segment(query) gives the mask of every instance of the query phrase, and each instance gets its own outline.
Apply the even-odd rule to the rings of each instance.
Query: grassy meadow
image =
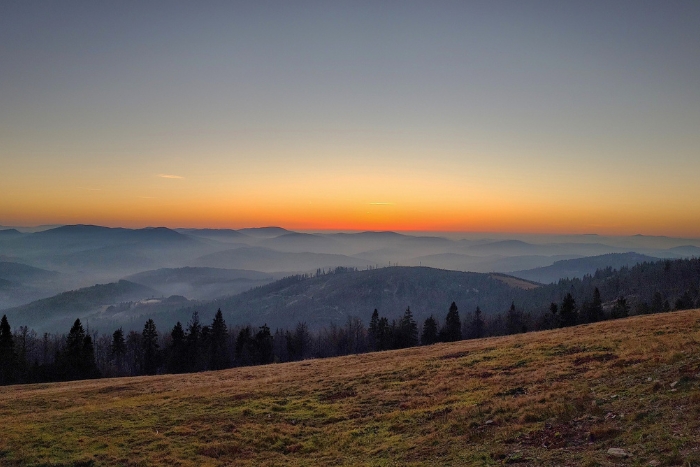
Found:
[[[216,466],[221,465],[584,465],[700,465],[700,309],[656,315],[649,315],[565,329],[344,357],[194,374],[97,380],[0,388],[0,465],[126,465]],[[609,455],[609,448],[623,448],[625,457]]]

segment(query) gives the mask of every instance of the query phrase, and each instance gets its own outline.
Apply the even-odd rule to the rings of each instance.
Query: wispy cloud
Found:
[[[183,176],[168,174],[158,174],[157,176],[161,178],[172,179],[184,179],[184,177]]]
[[[368,204],[373,205],[383,206],[390,205],[394,205],[394,203],[390,202],[371,202]]]

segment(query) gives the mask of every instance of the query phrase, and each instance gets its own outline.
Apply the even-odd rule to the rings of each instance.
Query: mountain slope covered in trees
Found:
[[[640,263],[657,261],[660,259],[632,252],[627,253],[613,253],[602,255],[580,258],[559,260],[550,265],[532,269],[516,271],[510,273],[511,275],[525,279],[545,284],[557,282],[561,279],[567,279],[582,278],[586,275],[592,275],[599,269],[611,268],[615,269],[619,269],[623,267],[632,267]]]
[[[123,280],[115,283],[101,284],[86,288],[67,292],[15,308],[4,311],[12,321],[31,328],[38,328],[43,330],[56,329],[55,326],[63,326],[74,321],[76,317],[89,315],[96,312],[100,308],[106,308],[110,305],[142,299],[146,297],[161,296],[159,292],[148,287],[127,281]]]

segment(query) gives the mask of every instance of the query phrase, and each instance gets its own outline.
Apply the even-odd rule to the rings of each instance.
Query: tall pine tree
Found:
[[[158,338],[158,334],[155,323],[152,319],[148,319],[144,326],[142,333],[143,361],[143,370],[146,375],[155,375],[157,372],[159,364],[158,351],[159,347]]]
[[[459,315],[457,306],[455,302],[451,304],[445,320],[445,324],[441,332],[441,340],[445,342],[453,342],[462,340],[462,336],[461,321]]]
[[[17,363],[17,357],[14,348],[14,342],[9,322],[5,314],[0,321],[0,384],[4,385],[15,382],[15,378]]]

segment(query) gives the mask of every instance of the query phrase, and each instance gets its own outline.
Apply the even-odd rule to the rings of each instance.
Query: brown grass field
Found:
[[[0,388],[0,465],[164,465],[494,465],[700,465],[700,309],[666,314],[643,316],[566,329],[345,357],[195,374],[97,380]],[[612,457],[608,448],[623,448],[629,457]]]

